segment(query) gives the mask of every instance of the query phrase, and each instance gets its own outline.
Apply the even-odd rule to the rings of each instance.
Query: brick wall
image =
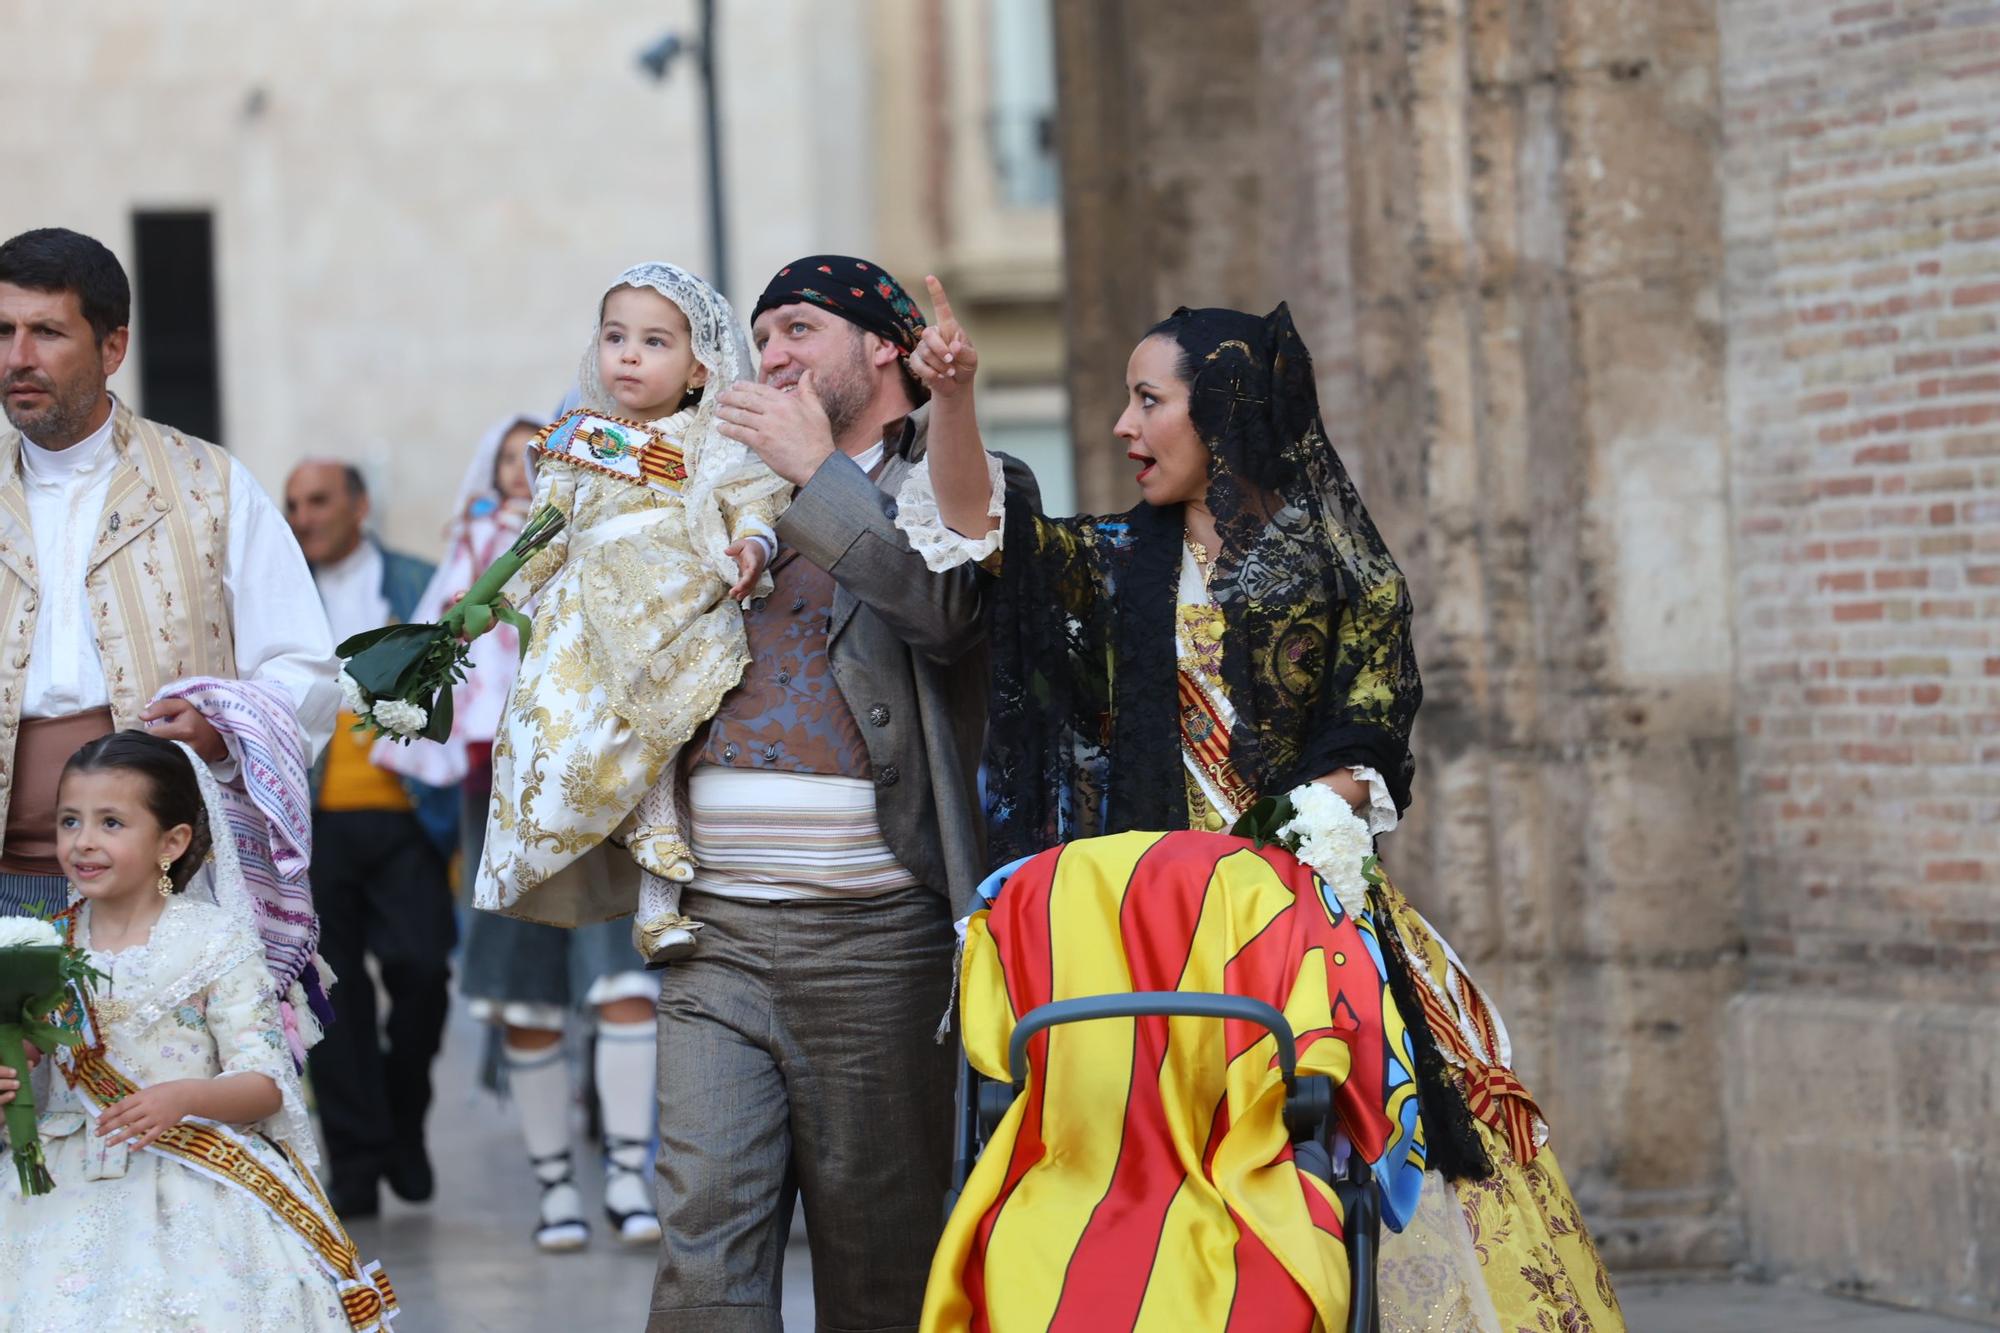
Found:
[[[1886,1297],[1991,1315],[2000,1311],[2000,1179],[1984,1165],[1996,1145],[1994,1086],[2000,1067],[2000,425],[2000,6],[1977,0],[1724,0],[1722,18],[1728,386],[1736,531],[1740,744],[1743,770],[1750,992],[1737,1003],[1731,1033],[1742,1082],[1731,1095],[1732,1151],[1759,1261]],[[1831,1149],[1848,1167],[1826,1170]]]

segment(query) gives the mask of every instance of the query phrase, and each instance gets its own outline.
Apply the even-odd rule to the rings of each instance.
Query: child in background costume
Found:
[[[538,504],[556,504],[569,518],[563,533],[524,568],[508,591],[517,603],[538,594],[533,637],[495,741],[493,795],[475,900],[482,909],[569,927],[636,912],[632,941],[651,962],[693,949],[695,924],[679,913],[679,887],[694,871],[675,787],[677,756],[739,678],[749,658],[738,599],[769,588],[764,572],[791,487],[742,447],[714,432],[716,402],[746,367],[747,355],[729,303],[706,283],[671,265],[652,263],[626,270],[600,299],[597,331],[579,376],[583,407],[552,428],[537,448]]]
[[[533,1240],[544,1252],[574,1251],[589,1241],[571,1155],[572,1084],[561,1036],[580,1004],[595,1009],[594,1075],[603,1133],[606,1211],[617,1239],[634,1246],[656,1244],[661,1234],[646,1173],[656,1078],[655,977],[633,949],[626,924],[612,920],[568,930],[482,911],[472,913],[462,948],[459,986],[475,1018],[501,1027],[494,1040],[542,1195]],[[454,729],[446,742],[378,743],[371,758],[379,765],[431,784],[460,788],[463,866],[480,865],[492,785],[492,749],[518,664],[518,636],[503,624],[471,645],[472,669],[455,689]],[[413,614],[418,621],[434,621],[511,544],[529,515],[534,483],[527,450],[546,421],[523,416],[503,419],[488,431],[467,468],[438,570]]]
[[[482,437],[464,475],[444,533],[445,549],[433,576],[410,615],[414,623],[436,622],[514,541],[529,517],[533,483],[527,448],[548,423],[545,417],[524,414],[500,419]],[[450,788],[464,781],[482,746],[489,748],[515,675],[519,652],[518,637],[511,628],[501,624],[469,645],[469,671],[453,691],[454,727],[446,741],[402,744],[385,737],[373,747],[369,760],[377,766],[433,787]],[[468,818],[485,819],[484,794]]]
[[[54,1087],[39,1119],[55,1191],[24,1200],[12,1169],[0,1171],[0,1297],[13,1329],[199,1328],[367,1329],[386,1328],[395,1300],[377,1265],[364,1266],[312,1174],[317,1152],[256,926],[256,909],[229,837],[211,843],[211,828],[227,829],[220,791],[190,749],[139,731],[125,731],[91,742],[70,759],[59,788],[58,853],[74,903],[63,924],[100,974],[82,1046],[56,1053]]]

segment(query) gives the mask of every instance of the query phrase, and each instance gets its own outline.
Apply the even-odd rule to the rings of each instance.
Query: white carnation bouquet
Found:
[[[0,1064],[22,1076],[16,1098],[0,1111],[22,1196],[45,1194],[54,1188],[39,1136],[32,1084],[26,1079],[29,1043],[45,1053],[80,1042],[81,999],[101,975],[91,968],[82,950],[67,943],[64,933],[52,922],[34,917],[0,916]]]
[[[1231,832],[1252,839],[1260,846],[1270,842],[1286,848],[1316,872],[1350,916],[1358,916],[1366,909],[1368,889],[1383,882],[1369,825],[1337,791],[1322,783],[1308,782],[1282,796],[1262,798],[1238,820]]]
[[[61,947],[63,940],[60,930],[50,922],[41,918],[29,916],[0,916],[0,949],[43,947]]]
[[[545,505],[532,516],[511,546],[477,579],[463,597],[436,624],[394,624],[352,636],[336,647],[344,667],[338,679],[346,710],[360,719],[358,727],[405,744],[418,738],[441,742],[451,734],[453,721],[453,686],[463,680],[469,657],[468,643],[501,622],[516,629],[524,656],[533,631],[527,618],[508,604],[501,592],[507,582],[565,527],[566,517],[552,505]]]

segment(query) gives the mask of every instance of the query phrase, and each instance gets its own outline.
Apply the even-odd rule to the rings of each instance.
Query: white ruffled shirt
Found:
[[[930,475],[929,461],[926,457],[912,467],[898,491],[896,525],[934,573],[966,564],[986,561],[1003,548],[1004,522],[980,538],[966,537],[944,524]],[[1359,813],[1366,819],[1372,836],[1392,831],[1399,822],[1399,813],[1384,777],[1370,766],[1352,766],[1347,771],[1368,790],[1368,803]],[[990,482],[989,517],[1003,520],[1005,512],[1004,463],[990,452],[985,455]]]
[[[109,693],[89,617],[85,586],[90,554],[116,469],[112,416],[98,430],[67,450],[48,450],[23,436],[21,467],[34,538],[42,604],[24,682],[22,716],[32,718],[60,717],[109,705]],[[317,753],[330,736],[338,703],[333,645],[306,563],[284,518],[245,466],[232,457],[223,585],[230,609],[239,677],[279,686],[293,701],[310,753]]]

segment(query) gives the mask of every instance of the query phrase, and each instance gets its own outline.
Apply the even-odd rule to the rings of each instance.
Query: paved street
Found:
[[[530,1241],[538,1195],[509,1109],[475,1083],[484,1032],[456,1009],[438,1069],[438,1094],[430,1134],[438,1181],[438,1199],[426,1206],[404,1205],[385,1190],[382,1216],[350,1228],[363,1257],[383,1260],[405,1309],[396,1333],[622,1333],[643,1328],[654,1270],[655,1251],[632,1251],[610,1240],[600,1204],[601,1173],[578,1132],[578,1174],[594,1231],[589,1249],[556,1257],[539,1253]],[[787,1330],[811,1333],[813,1309],[802,1229],[795,1232],[785,1274]]]
[[[1738,1282],[1686,1282],[1662,1283],[1629,1281],[1619,1284],[1620,1295],[1631,1333],[1970,1333],[1986,1326],[1858,1302],[1838,1300],[1793,1288]]]
[[[441,1091],[431,1125],[440,1197],[427,1207],[410,1207],[386,1196],[382,1218],[352,1228],[364,1256],[382,1259],[398,1289],[405,1311],[397,1333],[621,1333],[642,1328],[653,1271],[653,1255],[623,1250],[607,1239],[596,1211],[593,1247],[579,1255],[543,1256],[529,1242],[536,1196],[518,1136],[500,1103],[474,1086],[481,1032],[462,1017],[454,1020],[439,1071]],[[1630,1280],[1620,1286],[1632,1333],[1962,1333],[1977,1326],[1781,1288],[1729,1282],[1658,1283]],[[787,1333],[811,1333],[812,1303],[803,1231],[795,1231],[785,1277]],[[593,1193],[592,1169],[579,1173]]]

